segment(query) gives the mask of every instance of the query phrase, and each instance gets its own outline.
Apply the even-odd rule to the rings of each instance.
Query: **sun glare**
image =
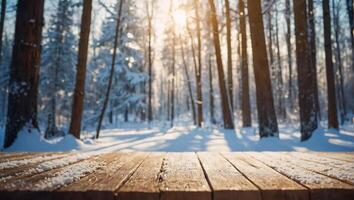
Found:
[[[174,10],[176,11],[172,11],[174,12],[172,13],[175,24],[175,27],[177,31],[181,31],[185,29],[186,24],[187,16],[186,12],[183,10]]]

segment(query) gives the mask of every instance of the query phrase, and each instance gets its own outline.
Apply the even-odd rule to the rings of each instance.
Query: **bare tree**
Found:
[[[209,0],[210,11],[211,15],[211,23],[213,30],[214,45],[215,49],[216,58],[218,73],[219,79],[219,83],[221,100],[221,104],[224,123],[224,127],[227,129],[233,129],[234,127],[231,109],[230,108],[230,104],[228,96],[227,89],[225,82],[225,77],[223,67],[221,52],[220,42],[219,35],[218,22],[216,14],[216,10],[214,2],[214,0]]]
[[[4,146],[6,148],[10,146],[15,140],[19,131],[24,128],[38,128],[37,117],[37,102],[39,78],[39,67],[41,52],[42,31],[44,23],[43,19],[44,7],[44,0],[31,1],[25,0],[19,0],[17,4],[17,8],[14,43],[10,70],[11,68],[9,86],[8,109]]]
[[[259,131],[260,137],[278,136],[278,128],[273,99],[272,89],[270,77],[269,63],[268,63],[266,46],[264,30],[263,19],[262,21],[261,0],[248,0],[248,11],[252,45],[254,74],[255,78],[256,88],[257,104],[259,127]]]
[[[105,97],[103,104],[103,107],[100,115],[96,132],[96,139],[99,138],[99,135],[102,123],[108,103],[109,98],[112,85],[113,76],[116,63],[116,57],[118,45],[118,42],[120,34],[120,25],[122,12],[122,8],[124,0],[120,0],[119,5],[118,15],[116,21],[115,36],[114,41],[114,45],[112,59],[111,67],[110,72],[109,80]],[[128,107],[125,112],[125,119],[127,122],[128,118]]]

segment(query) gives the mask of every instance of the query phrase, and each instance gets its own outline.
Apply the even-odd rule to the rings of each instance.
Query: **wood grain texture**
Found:
[[[17,153],[13,154],[1,153],[2,159],[7,161],[0,163],[0,199],[36,199],[84,200],[115,199],[123,200],[138,199],[158,200],[156,199],[208,200],[215,199],[219,200],[230,199],[250,200],[255,199],[299,199],[323,200],[332,199],[353,199],[354,195],[354,171],[353,163],[348,160],[353,154],[347,153],[329,153],[271,152],[214,153],[210,152],[188,153],[128,153],[116,152],[114,153],[90,154],[82,153]]]
[[[337,168],[341,168],[345,170],[349,168],[354,168],[354,162],[351,162],[339,160],[331,158],[326,158],[328,157],[321,156],[314,154],[305,153],[299,152],[290,152],[289,154],[294,157],[300,158],[300,159],[318,163],[326,165],[332,167]]]
[[[60,160],[65,157],[66,158],[71,156],[75,156],[75,154],[66,154],[68,155],[60,154],[53,154],[53,156],[44,156],[43,159],[42,159],[37,162],[30,162],[22,164],[18,166],[6,169],[0,169],[0,185],[3,184],[8,184],[11,180],[23,178],[25,176],[32,176],[55,168],[45,167],[47,163],[49,163],[55,160],[55,161]],[[66,163],[62,165],[68,165],[73,163]],[[31,158],[34,158],[35,155],[32,155]],[[12,160],[12,162],[15,161],[20,161],[18,160]],[[26,157],[25,159],[31,159],[27,157]]]
[[[255,186],[248,180],[237,170],[224,158],[220,154],[216,153],[198,153],[198,156],[201,162],[203,168],[207,176],[213,191],[213,199],[216,200],[241,199],[257,200],[261,200],[261,194],[257,187]]]
[[[91,173],[93,169],[97,170],[104,166],[106,166],[109,159],[110,161],[111,154],[103,154],[99,156],[94,156],[75,164],[59,168],[54,169],[49,171],[32,176],[25,177],[20,179],[16,179],[6,184],[0,184],[0,196],[6,199],[53,199],[58,196],[53,192],[67,184],[74,182],[87,175]]]
[[[23,157],[31,157],[29,156],[34,155],[39,154],[37,153],[26,153],[22,152],[16,153],[17,152],[12,153],[11,151],[11,153],[7,153],[1,152],[0,155],[0,162],[9,161],[17,159],[21,159]]]
[[[40,156],[45,157],[43,156],[59,155],[62,153],[8,153],[10,154],[6,154],[2,157],[1,155],[0,158],[0,163],[15,161],[23,160],[27,159],[31,159],[36,158]]]
[[[159,177],[162,164],[164,157],[165,153],[151,153],[143,162],[136,171],[124,185],[119,189],[118,194],[118,199],[123,200],[134,200],[138,199],[151,200],[159,200],[160,191],[159,186]]]
[[[175,200],[179,199],[188,200],[212,200],[212,193],[196,154],[194,153],[167,153],[164,160],[163,165],[161,168],[160,181],[160,188],[161,194],[160,199],[165,200]]]
[[[335,167],[323,164],[317,162],[313,162],[308,160],[304,160],[294,156],[290,156],[292,155],[288,153],[265,153],[268,155],[274,158],[274,159],[283,160],[283,161],[293,165],[299,167],[315,172],[334,178],[350,184],[354,185],[354,168],[353,168],[349,166],[346,169],[340,168]]]
[[[112,157],[108,159],[109,165],[94,173],[87,176],[76,182],[62,188],[58,190],[58,199],[116,199],[116,192],[130,177],[144,160],[148,154],[146,153],[112,153]]]
[[[259,187],[262,193],[262,200],[283,199],[302,199],[306,200],[309,199],[309,192],[306,188],[299,184],[275,171],[271,168],[260,162],[242,153],[224,153],[223,156],[228,160],[241,172],[250,180]]]
[[[354,196],[354,186],[347,184],[343,182],[318,173],[301,168],[293,165],[285,161],[276,159],[275,158],[263,153],[251,152],[253,153],[247,153],[247,155],[251,156],[262,162],[282,174],[310,189],[311,200],[334,200],[347,199]]]
[[[335,153],[329,152],[313,152],[310,154],[314,154],[319,156],[322,157],[332,158],[332,159],[345,161],[353,163],[354,161],[354,153],[342,152]]]

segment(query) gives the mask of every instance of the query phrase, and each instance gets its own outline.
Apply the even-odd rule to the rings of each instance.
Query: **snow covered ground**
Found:
[[[159,128],[155,127],[149,128],[147,124],[125,123],[116,128],[107,129],[102,131],[100,139],[96,140],[89,139],[95,133],[83,133],[83,140],[77,140],[70,135],[50,141],[43,139],[38,132],[29,133],[25,132],[21,133],[13,146],[5,150],[9,152],[20,151],[29,151],[33,152],[50,151],[71,151],[94,152],[127,151],[179,152],[212,151],[220,152],[237,151],[354,151],[354,124],[344,125],[339,132],[320,128],[315,132],[313,136],[309,141],[303,142],[299,142],[300,134],[296,126],[280,125],[280,139],[276,138],[265,138],[260,140],[254,128],[244,129],[226,130],[216,127],[196,128],[195,126],[178,124],[173,128],[168,128],[163,126]],[[0,140],[3,136],[3,131],[0,135]]]

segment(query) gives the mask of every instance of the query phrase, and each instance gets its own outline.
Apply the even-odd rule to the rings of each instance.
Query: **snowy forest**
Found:
[[[286,150],[354,151],[354,31],[353,0],[115,0],[1,0],[0,23],[0,151],[59,151],[82,150],[163,151],[229,151]]]

